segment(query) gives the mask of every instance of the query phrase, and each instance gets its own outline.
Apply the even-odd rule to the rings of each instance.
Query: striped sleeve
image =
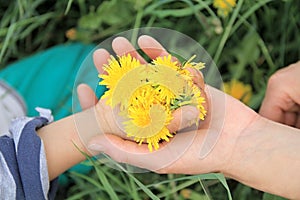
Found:
[[[41,115],[41,117],[31,118],[24,117],[17,119],[13,122],[9,133],[1,137],[0,138],[0,197],[4,199],[31,199],[35,200],[50,199],[54,199],[57,186],[57,180],[49,182],[46,158],[43,144],[36,132],[37,129],[45,125],[50,121],[49,117]]]

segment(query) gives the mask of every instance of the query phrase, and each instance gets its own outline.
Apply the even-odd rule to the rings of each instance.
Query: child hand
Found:
[[[113,133],[126,139],[126,135],[122,129],[122,123],[119,123],[123,120],[118,116],[118,110],[113,111],[108,105],[106,105],[104,100],[100,100],[97,104],[97,99],[94,93],[90,87],[84,84],[78,86],[78,95],[82,108],[85,109],[95,105],[96,103],[96,109],[99,114],[98,118],[101,122],[100,124],[103,129],[102,132],[109,133],[107,132]],[[171,123],[167,127],[171,133],[189,126],[191,125],[190,121],[195,121],[199,115],[199,111],[195,107],[191,106],[184,106],[173,112],[173,119]],[[155,40],[148,36],[142,36],[139,40],[139,44],[144,51],[150,58],[154,59],[158,57],[163,56],[169,55],[165,49]],[[113,40],[112,46],[116,54],[120,56],[129,53],[133,57],[137,58],[141,64],[146,64],[146,62],[137,52],[128,40],[124,38],[120,37]],[[100,74],[106,73],[103,70],[103,65],[107,64],[110,57],[110,55],[105,49],[99,49],[94,52],[93,57],[95,65]],[[187,70],[189,70],[194,77],[193,80],[196,85],[203,90],[204,88],[204,82],[203,77],[200,71],[191,68]],[[205,95],[204,90],[201,94]],[[181,113],[187,113],[184,115]],[[206,103],[204,106],[207,107]]]

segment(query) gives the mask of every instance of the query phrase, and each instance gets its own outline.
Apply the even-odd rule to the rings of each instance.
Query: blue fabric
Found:
[[[10,171],[7,173],[10,173],[13,177],[14,181],[17,186],[16,190],[15,192],[17,197],[23,197],[25,196],[24,193],[22,186],[21,178],[19,172],[17,160],[16,155],[15,147],[14,142],[12,138],[6,136],[2,136],[1,138],[0,136],[0,151],[4,157],[7,165]],[[1,175],[3,175],[3,172],[1,172]],[[0,186],[1,188],[1,184]]]
[[[48,180],[48,174],[40,171],[41,167],[40,166],[41,159],[45,159],[45,157],[40,157],[41,151],[45,151],[42,147],[41,139],[37,136],[36,129],[48,123],[48,119],[42,117],[38,117],[28,122],[24,127],[20,127],[20,132],[20,137],[14,137],[4,136],[0,137],[0,151],[1,155],[5,158],[5,163],[1,163],[1,166],[7,166],[8,171],[0,171],[1,175],[7,175],[7,177],[12,176],[16,187],[16,191],[10,191],[15,187],[11,186],[6,186],[3,182],[0,186],[6,188],[0,191],[4,191],[11,197],[15,196],[15,199],[22,199],[41,200],[46,199],[43,193],[47,194],[47,199],[54,199],[57,187],[57,180],[54,180],[51,184],[52,188],[48,191],[43,191],[42,182],[41,178]],[[18,135],[19,133],[11,133]]]
[[[40,194],[43,194],[43,191],[40,178],[40,159],[41,139],[37,135],[35,130],[48,122],[47,118],[37,118],[33,120],[26,124],[19,139],[18,148],[17,160],[19,164],[19,172],[21,175],[22,184],[24,191],[26,199],[42,199]]]

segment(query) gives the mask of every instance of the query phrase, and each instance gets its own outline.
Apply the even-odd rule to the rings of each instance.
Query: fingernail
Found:
[[[88,149],[93,151],[100,152],[104,152],[105,150],[105,149],[102,145],[96,144],[90,144],[89,146],[88,144]]]
[[[198,110],[196,109],[191,109],[187,111],[183,114],[184,116],[182,122],[182,127],[190,126],[191,124],[195,123],[196,119],[197,121],[198,114]]]

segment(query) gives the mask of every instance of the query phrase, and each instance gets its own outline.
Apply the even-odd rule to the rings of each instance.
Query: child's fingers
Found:
[[[88,109],[89,108],[95,105],[98,101],[96,96],[94,92],[88,85],[84,84],[80,84],[77,88],[78,97],[82,110]]]
[[[103,66],[104,64],[108,64],[108,60],[110,57],[110,55],[108,51],[104,49],[97,49],[93,54],[93,60],[97,70],[100,73],[98,74],[102,74],[106,71],[104,71]]]
[[[133,46],[126,38],[122,37],[118,37],[114,39],[112,43],[112,47],[116,54],[120,56],[129,54],[133,57],[140,61],[142,64],[146,64],[146,62],[144,58],[139,54]]]
[[[172,121],[171,122],[167,127],[168,129],[171,133],[176,132],[185,128],[189,127],[197,122],[199,114],[199,110],[194,106],[192,106],[186,105],[188,106],[184,106],[177,109],[172,113],[173,117]]]
[[[169,54],[159,42],[153,38],[147,35],[143,35],[139,37],[138,42],[139,45],[144,52],[152,59],[156,59],[157,57],[161,57],[169,55]],[[177,61],[177,58],[173,57],[172,56],[173,61]]]

